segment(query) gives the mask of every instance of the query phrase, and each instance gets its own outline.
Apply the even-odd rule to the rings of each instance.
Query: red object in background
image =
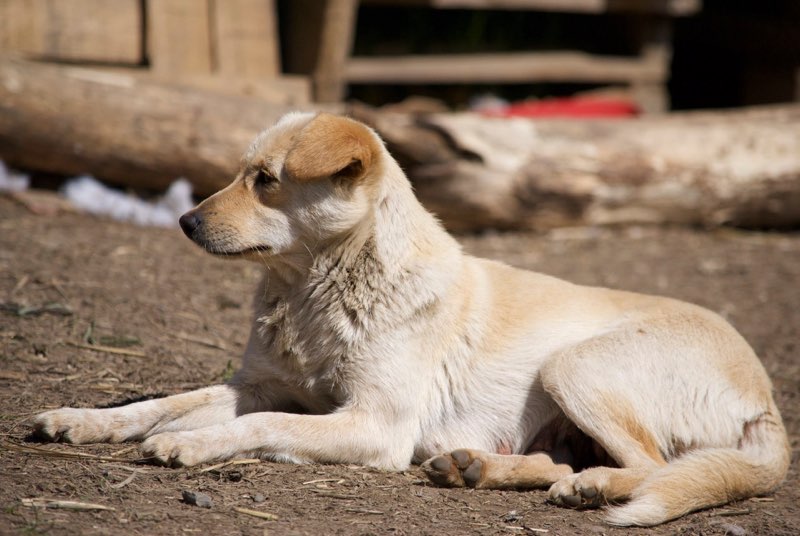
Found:
[[[627,100],[595,97],[575,97],[540,100],[521,101],[500,109],[489,111],[488,115],[504,117],[535,117],[594,118],[617,117],[629,117],[638,115],[640,111],[635,104]]]

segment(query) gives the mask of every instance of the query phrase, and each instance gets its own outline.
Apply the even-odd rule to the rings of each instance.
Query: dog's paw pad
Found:
[[[422,466],[428,477],[436,484],[449,487],[478,487],[482,479],[484,463],[475,452],[464,449],[460,449],[447,454],[439,455],[428,460]]]
[[[480,459],[476,458],[464,469],[462,471],[462,477],[466,485],[470,487],[476,487],[481,480],[483,464]]]
[[[598,486],[588,483],[582,481],[581,474],[572,474],[554,483],[549,490],[549,500],[553,503],[566,507],[573,508],[593,508],[601,506],[604,502],[603,495]]]

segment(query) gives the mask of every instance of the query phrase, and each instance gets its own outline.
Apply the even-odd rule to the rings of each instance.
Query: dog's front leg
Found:
[[[188,430],[234,420],[237,416],[250,411],[263,410],[252,391],[236,385],[220,385],[168,397],[134,403],[116,408],[94,409],[63,408],[42,413],[33,418],[34,433],[48,440],[74,443],[117,442],[140,439],[155,434],[169,431]]]
[[[356,410],[342,410],[328,415],[301,415],[275,412],[255,413],[238,417],[232,422],[187,432],[166,433],[152,436],[142,444],[142,454],[167,465],[186,466],[228,459],[238,456],[255,456],[293,462],[352,463],[392,470],[401,470],[407,467],[412,457],[414,440],[412,428],[396,423],[381,422],[367,412]]]

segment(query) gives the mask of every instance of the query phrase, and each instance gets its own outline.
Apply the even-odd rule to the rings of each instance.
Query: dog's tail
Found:
[[[745,426],[745,436],[738,448],[714,448],[698,450],[685,454],[655,471],[632,492],[631,500],[627,504],[607,510],[606,522],[621,526],[651,526],[671,520],[693,511],[726,503],[735,500],[767,493],[776,488],[786,475],[790,461],[788,440],[780,418],[776,410],[762,416],[759,420]]]

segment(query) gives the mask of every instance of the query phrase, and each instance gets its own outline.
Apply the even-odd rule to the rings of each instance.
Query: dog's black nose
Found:
[[[201,223],[201,220],[194,211],[190,211],[181,216],[179,220],[179,223],[184,233],[191,239],[193,233]]]

